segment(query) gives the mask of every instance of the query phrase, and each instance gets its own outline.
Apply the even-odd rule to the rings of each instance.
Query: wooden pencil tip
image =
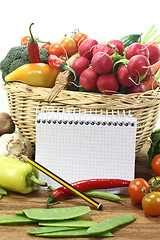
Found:
[[[27,162],[27,156],[26,156],[22,154],[21,153],[21,157]]]

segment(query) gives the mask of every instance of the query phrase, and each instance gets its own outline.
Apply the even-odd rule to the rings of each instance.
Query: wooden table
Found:
[[[127,199],[127,201],[122,203],[110,202],[106,200],[99,200],[103,205],[103,210],[101,211],[95,210],[95,208],[91,206],[92,212],[82,217],[83,219],[96,221],[99,222],[108,219],[108,218],[124,214],[134,214],[136,218],[136,221],[124,227],[123,227],[111,232],[116,236],[112,239],[119,240],[148,239],[157,240],[159,239],[160,227],[160,217],[152,217],[146,214],[142,209],[140,205],[133,204],[128,195],[123,195],[122,198]],[[9,215],[26,208],[46,208],[46,201],[48,198],[48,191],[44,190],[37,190],[32,193],[25,196],[10,192],[0,200],[0,216]],[[11,226],[0,225],[0,240],[29,240],[34,239],[39,240],[43,238],[33,236],[26,233],[26,230],[38,226],[35,224],[28,225]],[[149,166],[149,160],[148,162],[147,151],[149,146],[148,142],[143,148],[140,153],[136,160],[136,177],[142,177],[147,180],[154,175],[153,174]],[[77,197],[71,197],[66,200],[63,200],[60,205],[56,205],[56,207],[71,207],[81,205],[89,205],[83,200]],[[90,239],[92,240],[96,238],[73,238],[76,239]]]

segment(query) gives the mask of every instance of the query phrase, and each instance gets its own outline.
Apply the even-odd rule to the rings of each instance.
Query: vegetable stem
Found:
[[[34,26],[34,23],[31,23],[29,27],[30,37],[31,35],[31,40],[32,44],[35,44],[36,41],[35,40],[32,33],[31,28],[33,24]]]
[[[36,178],[34,174],[33,173],[30,177],[30,180],[38,185],[43,186],[47,186],[47,183],[45,182],[43,182]]]
[[[141,42],[143,44],[144,44],[150,40],[151,38],[152,37],[157,33],[157,29],[155,29],[156,25],[154,23],[149,30],[142,39]]]

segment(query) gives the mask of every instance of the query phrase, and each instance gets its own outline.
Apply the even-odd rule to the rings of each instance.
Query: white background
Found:
[[[22,37],[29,34],[29,26],[33,21],[34,25],[32,29],[34,36],[41,38],[41,40],[54,42],[59,41],[63,38],[64,34],[71,32],[76,28],[79,28],[81,32],[85,33],[91,38],[95,38],[98,40],[107,41],[115,38],[116,39],[128,34],[145,32],[150,28],[153,23],[156,24],[158,29],[160,30],[160,5],[159,0],[146,1],[142,0],[126,1],[128,0],[113,0],[115,1],[101,0],[96,1],[90,0],[49,0],[45,1],[37,0],[32,0],[22,1],[16,0],[12,1],[6,0],[1,2],[0,27],[1,34],[0,39],[0,61],[3,59],[11,47],[19,45]],[[4,91],[2,87],[3,82],[0,77],[0,112],[4,111],[9,112],[8,102]]]

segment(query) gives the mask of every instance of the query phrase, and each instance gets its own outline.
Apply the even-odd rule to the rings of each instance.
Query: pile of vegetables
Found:
[[[36,208],[30,209],[25,209],[13,215],[8,216],[0,217],[0,225],[13,224],[18,224],[22,223],[25,224],[31,223],[41,225],[38,227],[29,229],[26,233],[39,237],[51,237],[49,238],[58,237],[90,237],[111,237],[115,236],[110,232],[115,229],[118,230],[119,227],[133,222],[136,220],[135,216],[131,214],[125,215],[116,216],[100,222],[96,222],[82,219],[80,218],[90,213],[91,209],[87,206],[80,206],[78,207],[71,207],[61,208],[45,209],[41,208],[41,209]]]
[[[137,42],[129,43],[130,45],[126,47],[125,46],[122,40],[112,40],[107,43],[99,43],[94,39],[87,39],[79,46],[78,50],[80,57],[75,60],[72,65],[73,70],[74,70],[79,78],[79,83],[80,87],[84,90],[91,91],[95,91],[97,90],[102,93],[109,95],[117,92],[126,93],[144,92],[156,88],[158,84],[158,80],[159,76],[156,75],[160,67],[160,50],[157,43],[153,42],[149,42],[145,43],[146,37],[140,41],[142,42]]]
[[[30,35],[23,38],[20,46],[12,47],[0,64],[0,69],[2,73],[2,77],[6,84],[13,81],[19,81],[33,86],[50,88],[54,86],[57,75],[61,72],[68,70],[73,74],[74,78],[73,83],[77,85],[77,91],[85,91],[98,92],[109,95],[117,93],[128,94],[138,92],[143,92],[154,89],[158,86],[158,81],[160,77],[160,61],[159,36],[153,37],[157,31],[154,24],[146,35],[142,39],[142,34],[134,34],[126,36],[122,38],[99,43],[96,39],[91,39],[85,34],[78,31],[78,33],[73,33],[72,37],[65,36],[60,43],[45,42],[40,48],[39,43],[43,42],[33,36],[31,29],[33,24],[31,24],[29,28]],[[14,123],[9,115],[5,113],[0,113],[0,172],[4,174],[0,174],[0,198],[7,194],[6,190],[27,194],[34,190],[35,186],[39,184],[46,186],[46,184],[38,180],[39,176],[38,171],[29,164],[18,160],[22,154],[32,157],[33,151],[31,144],[18,133],[15,133],[15,127]],[[101,191],[94,191],[97,189],[102,189],[128,186],[128,191],[131,198],[134,202],[141,204],[144,211],[153,216],[160,215],[160,210],[159,206],[160,198],[160,153],[159,146],[160,142],[159,129],[152,134],[152,144],[149,153],[151,164],[153,171],[157,176],[153,178],[148,182],[144,179],[135,179],[131,182],[117,179],[96,179],[80,181],[73,184],[75,187],[88,194],[88,196],[101,198],[113,201],[124,201],[119,196],[109,193]],[[63,187],[51,191],[47,202],[47,206],[56,204],[58,200],[72,194],[72,193]],[[24,210],[23,214],[14,216],[17,222],[34,221],[30,219]],[[68,66],[67,60],[74,54],[78,54],[71,66]],[[81,229],[83,236],[89,236],[91,230]],[[106,232],[106,223],[102,223],[103,230],[97,233]],[[121,223],[127,223],[120,218]],[[114,222],[113,226],[121,226],[115,224]],[[53,231],[50,237],[54,236]],[[130,220],[134,220],[133,216]],[[29,233],[32,233],[32,229]],[[79,232],[74,234],[80,234]]]
[[[160,50],[158,46],[159,40],[159,36],[154,37],[157,31],[154,24],[142,39],[142,34],[134,34],[126,36],[120,39],[109,40],[108,42],[100,43],[95,39],[91,39],[85,34],[78,31],[73,33],[71,37],[65,36],[60,43],[56,42],[45,42],[40,48],[38,43],[43,43],[38,38],[34,38],[31,29],[33,22],[29,28],[30,35],[22,38],[21,42],[21,46],[11,48],[4,60],[0,63],[0,68],[2,72],[2,76],[5,82],[18,81],[34,86],[49,87],[49,88],[54,86],[57,75],[61,72],[67,70],[71,71],[74,76],[74,85],[78,85],[77,90],[82,91],[87,91],[100,92],[104,94],[110,95],[114,93],[127,93],[144,92],[156,88],[158,84],[160,63]],[[70,68],[66,62],[74,53],[79,53],[79,56],[73,63]]]

